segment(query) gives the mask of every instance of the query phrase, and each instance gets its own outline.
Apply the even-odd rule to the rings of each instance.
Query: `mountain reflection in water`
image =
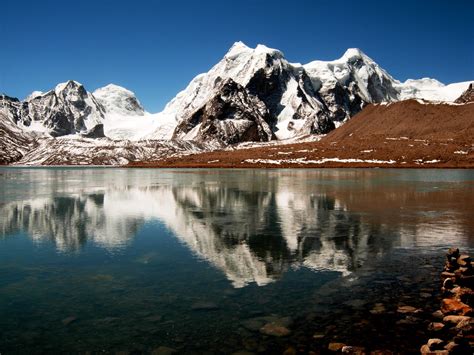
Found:
[[[366,260],[382,255],[395,247],[462,245],[472,243],[468,238],[474,230],[469,211],[474,204],[473,173],[468,171],[451,171],[457,177],[455,182],[441,173],[436,180],[428,171],[327,170],[211,171],[105,169],[2,169],[0,179],[5,187],[0,196],[0,230],[4,239],[25,231],[35,242],[52,241],[60,252],[80,253],[85,244],[90,243],[114,253],[128,247],[145,223],[162,223],[196,256],[221,269],[236,288],[250,284],[265,285],[278,279],[290,268],[336,271],[346,275],[363,265]],[[10,191],[20,188],[21,192],[14,194]]]

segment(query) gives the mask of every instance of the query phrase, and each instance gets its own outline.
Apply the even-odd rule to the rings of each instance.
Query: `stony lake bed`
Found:
[[[344,343],[367,353],[418,353],[429,337],[436,337],[445,330],[429,329],[442,298],[440,285],[446,250],[454,245],[473,256],[474,246],[474,170],[332,169],[274,169],[262,170],[51,168],[2,168],[0,200],[0,353],[182,353],[186,354],[279,353],[330,353]]]

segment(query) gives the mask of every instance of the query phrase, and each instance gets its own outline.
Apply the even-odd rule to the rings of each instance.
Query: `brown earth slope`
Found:
[[[317,142],[299,143],[234,150],[223,150],[151,162],[132,163],[131,166],[152,167],[236,167],[240,168],[257,167],[445,167],[474,168],[474,103],[460,105],[427,103],[414,99],[385,105],[370,105],[346,123]]]

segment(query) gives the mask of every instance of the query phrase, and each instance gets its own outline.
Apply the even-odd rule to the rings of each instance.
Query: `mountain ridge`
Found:
[[[281,51],[261,45],[251,48],[237,41],[218,63],[207,72],[198,75],[158,113],[148,113],[132,91],[111,83],[90,93],[80,82],[72,80],[62,83],[47,92],[35,91],[22,101],[5,95],[0,96],[0,120],[7,120],[1,132],[5,142],[35,142],[41,146],[52,137],[67,137],[59,142],[64,145],[63,153],[71,155],[83,150],[80,142],[87,146],[85,139],[106,140],[92,146],[100,147],[110,146],[112,150],[96,162],[115,164],[136,159],[143,159],[147,154],[138,153],[137,149],[151,149],[149,142],[160,142],[156,146],[171,147],[173,151],[184,153],[187,146],[179,141],[193,141],[192,150],[202,151],[249,142],[285,141],[329,133],[359,113],[369,104],[387,104],[411,99],[453,101],[465,90],[470,82],[445,85],[434,79],[427,78],[398,81],[360,49],[350,48],[338,59],[330,61],[312,61],[306,64],[289,63]],[[41,151],[50,157],[40,157],[12,143],[13,148],[4,153],[3,162],[23,161],[29,164],[36,162],[59,162],[80,163],[77,157],[60,157],[48,147],[42,147]],[[112,157],[125,146],[132,152],[119,159]],[[163,155],[153,152],[153,158]],[[177,144],[167,142],[176,139]]]
[[[207,72],[198,75],[159,112],[154,114],[147,113],[133,92],[114,84],[110,84],[91,92],[86,91],[83,85],[73,80],[58,84],[55,88],[46,92],[36,91],[20,102],[16,122],[27,129],[43,131],[53,135],[78,134],[90,129],[96,124],[104,124],[105,134],[115,140],[128,135],[132,140],[149,139],[171,139],[177,126],[214,96],[221,80],[230,79],[245,87],[252,95],[257,95],[266,105],[273,117],[273,127],[275,138],[282,139],[313,133],[326,133],[359,112],[367,103],[389,102],[412,98],[454,100],[466,89],[468,82],[445,85],[434,79],[427,78],[407,80],[403,83],[395,79],[359,48],[350,48],[338,59],[327,61],[315,60],[303,65],[288,62],[281,51],[259,44],[253,49],[241,42],[236,42],[218,63]],[[146,115],[144,134],[131,134],[137,123],[134,119]],[[114,137],[114,121],[120,121],[121,129],[128,132]],[[70,101],[57,108],[57,101],[65,101],[69,97]],[[45,105],[53,107],[53,113],[43,109]],[[78,105],[86,107],[82,111],[74,107]],[[57,97],[47,100],[43,98],[53,95]],[[321,120],[333,124],[320,125]]]

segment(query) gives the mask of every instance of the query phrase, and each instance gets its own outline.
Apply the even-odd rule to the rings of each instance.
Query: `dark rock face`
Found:
[[[19,161],[28,151],[35,148],[38,144],[36,138],[33,134],[23,131],[18,127],[15,124],[9,117],[2,113],[0,108],[0,165],[9,164]]]
[[[181,122],[176,128],[173,135],[173,139],[183,138],[188,134],[193,135],[192,139],[198,141],[207,141],[215,139],[223,143],[230,144],[249,141],[268,141],[274,138],[270,127],[271,121],[271,116],[268,111],[266,105],[256,97],[252,95],[243,87],[232,80],[232,78],[224,81],[216,91],[216,95],[207,102],[207,103]],[[198,130],[195,132],[190,132],[193,130]]]
[[[275,66],[274,61],[271,56],[267,54],[266,57],[266,67],[257,70],[252,78],[246,86],[246,88],[250,94],[258,97],[261,101],[265,103],[271,115],[275,117],[283,110],[283,108],[280,103],[288,82],[290,80],[290,76],[287,70],[283,70],[280,66]]]
[[[281,113],[284,108],[281,104],[282,98],[288,87],[290,80],[294,79],[297,83],[297,96],[302,100],[295,109],[292,120],[305,120],[303,132],[307,134],[312,133],[323,134],[328,132],[334,128],[334,124],[330,122],[327,113],[327,108],[320,95],[314,88],[309,77],[304,70],[297,70],[286,63],[281,61],[281,58],[272,56],[267,53],[266,60],[266,67],[258,70],[250,80],[246,87],[250,94],[258,97],[267,107],[272,118],[271,128],[276,131],[276,117]],[[292,126],[287,128],[291,130]]]
[[[81,134],[82,137],[89,138],[104,138],[105,136],[104,129],[104,125],[102,124],[98,124],[89,130]]]
[[[464,91],[462,95],[454,101],[455,103],[462,104],[467,103],[474,102],[474,91],[473,84],[471,83],[466,91]]]
[[[17,124],[29,127],[34,122],[40,122],[48,131],[53,136],[59,136],[78,133],[86,131],[88,127],[101,123],[104,117],[104,108],[96,100],[92,95],[88,93],[82,85],[73,81],[68,81],[67,83],[59,85],[56,89],[30,99],[21,103]]]
[[[21,105],[21,102],[16,98],[10,97],[4,94],[0,95],[0,113],[2,113],[9,119],[16,124],[20,118],[19,109]]]

